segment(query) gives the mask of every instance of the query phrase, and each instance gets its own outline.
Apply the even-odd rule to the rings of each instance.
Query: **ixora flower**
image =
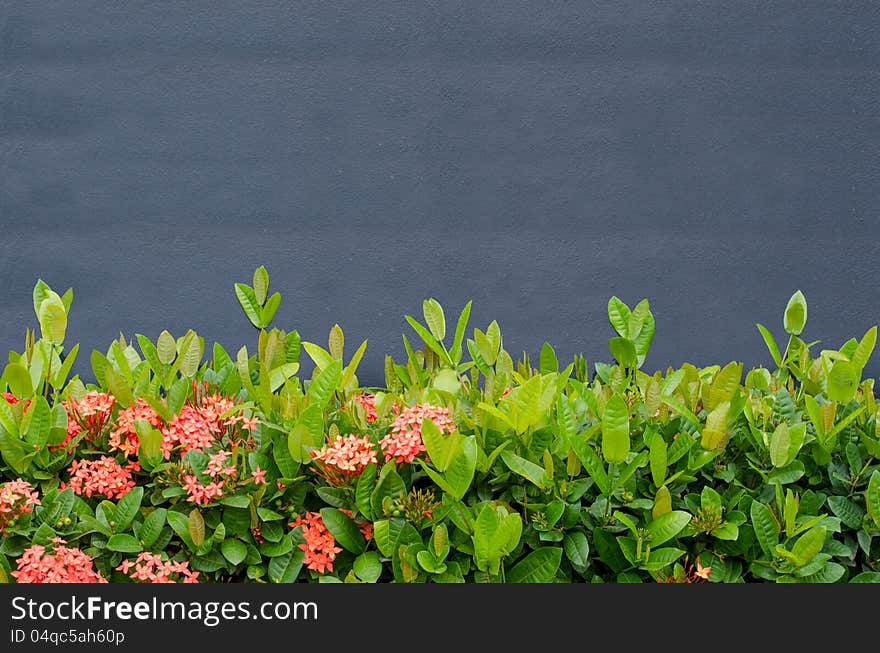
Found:
[[[103,456],[96,460],[73,460],[68,470],[70,474],[70,479],[68,483],[62,485],[62,489],[70,487],[75,494],[88,496],[98,495],[113,499],[119,499],[136,486],[131,474],[132,471],[137,471],[138,467],[136,463],[131,463],[123,468],[113,457]]]
[[[315,467],[319,474],[332,484],[337,485],[344,485],[353,478],[359,476],[367,465],[378,462],[374,445],[367,436],[358,436],[351,434],[347,436],[338,435],[331,443],[324,445],[320,450],[312,450],[310,454],[315,462]]]
[[[399,463],[405,462],[410,463],[425,449],[421,434],[422,421],[430,418],[442,433],[452,433],[456,427],[447,408],[434,406],[429,404],[417,404],[402,411],[391,425],[391,433],[382,438],[379,443],[385,456],[386,461],[393,459]]]
[[[78,548],[66,546],[65,540],[53,537],[48,548],[42,545],[36,544],[26,549],[17,561],[17,570],[11,571],[11,575],[20,583],[108,583],[106,579],[94,570],[92,558]]]
[[[293,528],[300,527],[302,534],[306,541],[298,546],[306,553],[303,561],[307,568],[322,574],[333,571],[333,562],[342,549],[336,545],[335,539],[326,527],[319,512],[308,512],[287,525]],[[366,540],[372,539],[373,525],[369,523],[362,523],[357,525]],[[348,510],[341,510],[351,518],[352,512]]]
[[[136,457],[138,453],[139,439],[135,427],[135,422],[142,421],[149,423],[152,427],[157,428],[162,424],[159,416],[144,398],[138,398],[136,402],[124,409],[119,411],[116,421],[116,428],[110,433],[109,444],[110,451],[120,451],[129,457]]]
[[[112,423],[112,412],[116,402],[115,397],[107,393],[96,391],[89,391],[85,396],[78,400],[71,398],[60,403],[68,413],[66,437],[60,444],[48,447],[51,452],[67,448],[72,451],[71,443],[74,438],[83,434],[84,439],[93,445],[101,445],[103,439]]]
[[[375,404],[375,395],[370,393],[362,393],[352,397],[363,407],[365,414],[365,418],[368,423],[374,422],[378,419]]]
[[[194,397],[191,402],[184,405],[178,414],[174,416],[170,422],[161,429],[163,435],[162,448],[165,459],[170,460],[172,451],[177,450],[181,457],[191,450],[201,451],[217,444],[227,428],[240,423],[245,430],[256,429],[256,419],[248,419],[241,415],[224,416],[236,406],[234,401],[219,394],[207,394],[205,386],[194,383]]]
[[[37,492],[30,483],[19,478],[0,485],[0,534],[4,531],[7,526],[14,525],[21,515],[32,512],[34,506],[41,505]]]
[[[141,552],[134,561],[124,560],[116,569],[127,575],[132,579],[144,583],[164,584],[169,583],[198,583],[199,572],[190,570],[188,561],[181,561],[163,560],[161,555],[148,552]]]

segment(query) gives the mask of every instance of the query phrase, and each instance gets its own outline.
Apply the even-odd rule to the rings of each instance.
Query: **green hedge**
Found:
[[[407,317],[406,360],[385,359],[385,387],[361,387],[356,372],[367,343],[351,348],[337,324],[324,347],[271,325],[282,296],[269,293],[269,275],[261,266],[250,284],[235,284],[235,294],[258,335],[251,346],[229,353],[216,343],[209,351],[198,334],[122,337],[91,357],[92,379],[70,376],[79,348],[64,343],[73,292],[58,295],[40,280],[33,291],[39,332],[27,331],[25,351],[10,353],[0,381],[0,472],[0,580],[19,582],[107,581],[252,582],[880,582],[880,451],[873,379],[861,378],[875,345],[877,327],[833,350],[802,339],[808,313],[804,296],[797,291],[783,313],[784,348],[768,328],[757,325],[773,365],[744,371],[742,363],[643,371],[656,325],[646,299],[631,308],[615,297],[608,302],[610,356],[590,367],[581,355],[563,367],[547,342],[535,363],[524,353],[517,361],[505,350],[498,323],[469,330],[470,302],[450,324],[435,299],[424,301],[422,318]],[[310,379],[299,376],[302,351],[315,363]]]

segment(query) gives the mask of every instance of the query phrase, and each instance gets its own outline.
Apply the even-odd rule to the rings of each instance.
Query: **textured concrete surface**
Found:
[[[321,343],[336,320],[345,328],[349,354],[363,337],[370,340],[360,379],[378,383],[384,351],[402,357],[403,314],[420,314],[423,297],[436,296],[452,320],[467,299],[474,299],[473,326],[499,319],[508,349],[536,353],[547,338],[564,358],[581,351],[591,361],[608,359],[606,300],[613,293],[632,304],[647,295],[657,318],[657,335],[646,369],[683,362],[770,362],[754,323],[760,320],[781,335],[781,313],[791,292],[801,287],[810,302],[807,336],[833,348],[877,323],[880,184],[880,4],[867,2],[537,3],[491,2],[397,3],[255,2],[199,3],[3,2],[0,19],[0,349],[21,348],[24,325],[35,325],[29,292],[39,275],[56,288],[76,287],[70,339],[83,342],[80,371],[87,370],[88,352],[121,333],[157,335],[166,326],[179,336],[188,326],[232,349],[256,337],[238,307],[231,287],[263,262],[284,298],[276,323]],[[880,372],[879,354],[867,371]]]

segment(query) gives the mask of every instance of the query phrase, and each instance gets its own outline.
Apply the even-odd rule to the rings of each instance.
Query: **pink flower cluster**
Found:
[[[0,534],[4,531],[7,526],[14,523],[21,515],[32,512],[34,506],[40,505],[38,494],[30,483],[19,478],[0,485]]]
[[[386,461],[393,459],[399,463],[411,463],[417,455],[425,451],[421,433],[422,420],[431,419],[441,432],[452,433],[456,427],[447,408],[434,406],[429,404],[417,404],[402,411],[391,425],[391,432],[382,439],[379,443],[384,453]]]
[[[88,496],[98,495],[113,499],[119,499],[136,485],[130,473],[138,469],[137,463],[131,463],[125,467],[120,466],[113,457],[103,456],[96,460],[73,460],[68,470],[70,474],[69,484],[62,484],[62,489],[68,487],[72,488],[75,494]]]
[[[188,501],[201,505],[206,505],[216,498],[222,497],[224,493],[224,484],[230,480],[234,481],[237,470],[234,466],[228,464],[228,459],[232,454],[228,451],[222,450],[210,456],[205,469],[205,474],[214,480],[205,484],[200,482],[195,474],[184,474],[181,478],[182,486],[188,493]]]
[[[236,468],[227,464],[227,460],[232,454],[228,451],[222,450],[211,456],[204,472],[212,478],[216,478],[221,475],[232,476],[236,475]]]
[[[177,447],[180,456],[191,450],[201,451],[215,445],[225,430],[235,424],[241,423],[243,429],[250,430],[256,429],[256,419],[248,419],[241,414],[224,417],[222,416],[235,406],[232,400],[219,394],[205,394],[200,396],[199,386],[195,385],[195,399],[190,403],[183,406],[180,411],[162,430],[163,436],[162,449],[166,460],[170,459],[172,451]]]
[[[137,457],[139,441],[135,426],[136,421],[143,421],[149,423],[153,428],[158,428],[161,423],[161,419],[154,409],[142,398],[138,398],[136,402],[118,413],[116,424],[116,429],[111,432],[109,440],[110,451],[121,451],[130,457]]]
[[[161,555],[148,552],[141,552],[135,561],[124,560],[116,569],[127,575],[132,579],[146,583],[198,583],[199,572],[190,570],[188,562],[163,561]]]
[[[353,397],[363,408],[365,412],[366,420],[369,423],[374,422],[378,419],[375,404],[375,394],[363,393]]]
[[[65,546],[66,542],[60,538],[53,538],[51,551],[44,546],[35,544],[26,549],[17,561],[17,569],[10,572],[19,583],[107,583],[107,580],[94,570],[92,559],[80,549]]]
[[[187,500],[193,503],[201,505],[207,505],[216,498],[222,497],[224,493],[223,485],[223,481],[214,481],[204,484],[199,481],[195,474],[186,474],[181,477],[183,489],[188,492]]]
[[[354,477],[359,476],[367,465],[378,462],[376,452],[373,444],[367,436],[358,436],[351,434],[347,436],[338,435],[331,443],[324,445],[320,450],[312,450],[310,454],[316,462],[316,469],[330,482],[337,485],[343,485]]]

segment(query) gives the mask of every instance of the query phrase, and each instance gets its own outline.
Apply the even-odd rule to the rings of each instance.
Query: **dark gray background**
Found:
[[[582,351],[590,361],[608,360],[606,300],[613,293],[630,303],[649,296],[658,328],[646,369],[681,363],[770,362],[754,323],[763,321],[781,337],[781,313],[791,292],[801,287],[810,302],[807,336],[833,348],[879,321],[877,202],[880,198],[880,4],[868,2],[737,2],[534,3],[48,2],[0,3],[0,349],[21,348],[24,325],[34,325],[30,291],[38,276],[60,291],[75,286],[70,340],[83,342],[82,372],[92,348],[105,348],[118,333],[182,333],[188,326],[232,349],[256,339],[238,306],[231,287],[263,262],[284,298],[276,323],[321,344],[336,320],[346,329],[349,354],[363,337],[370,340],[360,380],[379,383],[384,352],[402,357],[403,314],[420,314],[422,298],[436,296],[452,321],[467,298],[474,299],[473,327],[498,318],[509,350],[536,353],[547,338],[565,358]]]

